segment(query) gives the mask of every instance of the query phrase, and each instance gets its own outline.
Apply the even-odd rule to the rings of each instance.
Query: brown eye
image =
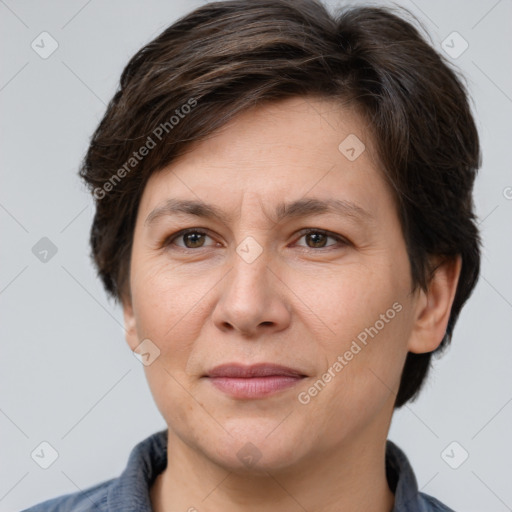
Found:
[[[313,249],[317,249],[330,248],[335,246],[342,247],[350,244],[342,237],[322,230],[314,229],[303,230],[302,234],[301,239],[304,238],[306,240],[306,244],[299,244],[299,246]],[[335,243],[326,244],[328,239],[332,239]]]
[[[193,232],[192,233],[188,233],[184,235],[182,235],[182,238],[185,242],[185,246],[189,248],[195,248],[203,246],[204,242],[204,233]]]
[[[323,233],[315,232],[305,234],[306,240],[309,240],[314,248],[323,247],[326,245],[327,238],[329,238]]]
[[[168,239],[165,244],[166,246],[170,246],[174,245],[181,248],[186,249],[196,249],[210,246],[205,245],[205,239],[210,238],[207,233],[201,230],[197,229],[190,229],[188,230],[184,230],[177,233]],[[178,243],[179,240],[183,243]]]

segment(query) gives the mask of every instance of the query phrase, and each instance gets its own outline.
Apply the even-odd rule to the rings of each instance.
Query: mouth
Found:
[[[204,377],[217,389],[233,398],[242,399],[253,399],[264,398],[297,385],[303,379],[307,377],[299,370],[279,365],[268,363],[263,363],[255,365],[247,366],[235,363],[231,363],[218,366],[209,371]]]

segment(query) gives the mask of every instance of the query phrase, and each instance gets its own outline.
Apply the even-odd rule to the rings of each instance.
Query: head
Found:
[[[377,8],[350,8],[335,16],[313,0],[234,1],[210,3],[176,22],[134,56],[123,71],[119,87],[93,137],[80,171],[97,201],[91,235],[92,256],[108,293],[123,305],[128,342],[132,350],[148,338],[161,354],[145,371],[157,404],[168,424],[189,446],[204,446],[221,436],[227,449],[210,448],[210,457],[225,458],[242,443],[252,442],[277,463],[291,457],[291,447],[269,434],[289,410],[291,415],[279,429],[291,443],[303,443],[293,457],[311,455],[315,443],[326,451],[364,429],[381,431],[393,411],[417,395],[428,374],[432,356],[449,344],[460,310],[472,292],[479,274],[480,243],[473,210],[472,187],[480,161],[478,136],[461,79],[410,23],[388,10]],[[251,363],[272,362],[298,370],[304,377],[290,388],[258,400],[235,399],[212,386],[208,376],[214,367],[229,362]],[[327,210],[314,201],[336,203],[338,210]]]

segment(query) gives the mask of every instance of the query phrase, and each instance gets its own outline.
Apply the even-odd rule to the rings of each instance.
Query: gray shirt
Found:
[[[167,462],[167,429],[152,435],[134,447],[130,455],[126,468],[120,476],[101,483],[79,492],[69,494],[48,500],[27,509],[24,512],[152,512],[149,490],[158,475],[165,469]],[[392,442],[388,440],[386,447],[386,471],[388,483],[395,496],[394,512],[455,512],[429,495],[419,492],[415,475],[405,454]]]

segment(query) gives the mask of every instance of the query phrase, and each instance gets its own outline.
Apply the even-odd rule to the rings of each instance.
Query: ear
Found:
[[[136,326],[136,321],[133,309],[132,300],[130,294],[126,294],[121,299],[123,311],[125,334],[125,338],[132,352],[139,344]]]
[[[431,352],[438,348],[445,335],[448,322],[460,275],[462,260],[460,255],[453,258],[437,258],[434,262],[434,273],[428,285],[428,291],[420,290],[416,305],[416,311],[414,323],[408,346],[409,351],[415,353],[424,353]]]

